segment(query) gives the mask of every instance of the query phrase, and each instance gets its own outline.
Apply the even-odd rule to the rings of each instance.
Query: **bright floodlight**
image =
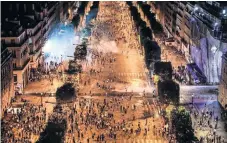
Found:
[[[212,46],[211,50],[213,54],[215,54],[217,49],[218,48],[214,45],[215,46]]]
[[[223,10],[223,14],[227,13],[226,12],[226,10]]]
[[[194,10],[196,11],[200,8],[197,7],[195,7]]]
[[[45,44],[43,48],[43,50],[46,54],[47,53],[51,51],[51,47],[52,45],[50,40],[48,40]]]

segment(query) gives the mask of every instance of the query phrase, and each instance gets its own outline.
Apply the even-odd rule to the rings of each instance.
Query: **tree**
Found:
[[[160,23],[156,21],[156,20],[155,18],[153,24],[151,21],[152,28],[154,32],[154,34],[158,34],[163,32],[163,28],[161,24]]]
[[[126,1],[126,4],[130,6],[130,7],[133,6],[131,1]]]
[[[56,96],[58,101],[62,101],[61,100],[65,101],[69,100],[69,101],[73,99],[76,95],[74,94],[76,93],[75,89],[73,85],[73,83],[65,83],[64,85],[57,89]]]
[[[162,80],[171,80],[172,78],[173,69],[172,68],[171,62],[155,62],[154,65],[154,73],[155,75],[159,75]]]
[[[78,11],[78,14],[83,16],[85,12],[85,9],[88,3],[88,1],[82,1],[80,7],[79,6],[77,13]]]
[[[167,104],[170,104],[179,105],[179,97],[180,93],[179,84],[178,84],[171,80],[167,80],[161,81],[159,79],[158,84],[158,94],[160,102]]]
[[[177,142],[182,143],[192,143],[194,141],[198,141],[194,134],[194,129],[192,127],[192,123],[191,119],[190,114],[183,109],[183,110],[176,109],[178,110],[173,110],[171,113],[171,117],[172,127],[175,133],[176,138]]]
[[[58,103],[54,108],[54,110],[52,110],[56,113],[57,111],[57,114],[51,114],[51,116],[48,121],[44,131],[40,133],[40,135],[38,141],[35,142],[37,143],[60,143],[64,142],[64,137],[65,133],[67,130],[67,121],[64,117],[63,119],[58,118],[58,113],[61,112],[62,112],[62,108]],[[52,119],[51,121],[52,117],[57,120],[58,121],[53,122]]]
[[[145,39],[149,39],[152,40],[152,33],[149,27],[146,27],[146,25],[142,25],[142,27],[141,25],[139,30],[140,36],[140,41],[142,45],[144,45],[144,41]]]
[[[142,4],[141,7],[142,10],[145,16],[147,16],[150,12],[150,5],[146,4]]]
[[[91,7],[89,12],[87,16],[86,17],[86,25],[89,24],[90,24],[91,20],[96,19],[98,11],[99,6],[99,2],[98,1],[94,1],[92,6]]]
[[[161,54],[161,50],[159,46],[158,46],[156,42],[149,40],[151,39],[146,38],[143,42],[144,43],[145,59],[147,67],[148,68],[149,68],[151,64],[157,61],[160,61],[161,57],[160,58]]]
[[[147,3],[138,2],[139,7],[141,8],[144,14],[147,18],[149,21],[151,27],[154,32],[154,34],[158,34],[163,32],[163,28],[161,24],[158,22],[157,21],[155,17],[155,14],[150,11],[150,5],[146,4]]]
[[[82,65],[79,64],[75,61],[70,60],[69,62],[68,71],[69,74],[80,73],[82,72]]]
[[[72,20],[72,23],[74,27],[78,28],[80,21],[80,15],[78,14],[74,16]]]
[[[86,58],[87,54],[87,44],[85,43],[80,44],[82,45],[77,45],[75,49],[74,56],[75,60],[82,60]]]

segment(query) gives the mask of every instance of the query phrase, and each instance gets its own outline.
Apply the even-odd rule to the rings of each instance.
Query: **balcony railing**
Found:
[[[195,13],[194,16],[199,20],[203,22],[208,28],[212,29],[213,28],[212,24],[214,23],[212,22],[206,18],[202,16],[201,16],[197,13]]]
[[[54,15],[55,11],[54,9],[52,12],[48,14],[49,19],[52,19],[50,18]]]
[[[46,29],[42,31],[42,35],[45,35],[48,30]]]
[[[2,67],[5,63],[6,62],[12,57],[12,53],[8,52],[6,56],[4,58],[3,55],[1,61],[1,65]]]
[[[42,28],[42,26],[40,26],[35,32],[33,35],[34,36],[38,35],[36,34],[39,33]]]
[[[23,70],[27,65],[30,61],[30,58],[28,58],[21,67],[16,67],[12,69],[16,70]]]
[[[173,4],[168,3],[167,6],[171,11],[173,10],[172,5]]]
[[[182,13],[184,11],[183,7],[179,5],[178,7]]]
[[[24,40],[19,43],[14,43],[6,44],[7,47],[20,47],[28,42],[28,38],[29,37],[25,36]]]
[[[42,37],[42,35],[40,35],[38,39],[35,41],[35,44],[36,46]]]
[[[185,22],[186,27],[189,29],[190,29],[190,24],[189,26],[188,22]]]
[[[13,31],[11,35],[9,32],[10,31],[1,31],[4,33],[0,35],[3,37],[17,37],[21,35],[22,35],[25,30],[25,29],[20,30],[22,31]],[[19,29],[19,28],[18,27],[18,29]]]
[[[208,12],[214,16],[218,18],[220,17],[219,8],[212,5],[208,4],[204,2],[204,3],[201,4],[201,7]]]

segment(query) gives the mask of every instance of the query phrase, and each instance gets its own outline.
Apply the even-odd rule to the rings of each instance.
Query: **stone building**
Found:
[[[191,23],[191,35],[190,52],[192,60],[196,64],[206,77],[208,83],[216,84],[220,81],[221,71],[222,56],[227,50],[227,10],[225,6],[227,6],[227,2],[199,2],[193,6],[195,7],[192,12]]]
[[[34,73],[37,71],[38,67],[42,64],[43,60],[42,48],[45,42],[49,35],[51,35],[54,28],[58,23],[60,18],[59,9],[59,2],[2,2],[2,14],[1,21],[2,25],[1,30],[1,42],[12,52],[13,62],[13,67],[14,81],[16,89],[22,90],[23,92],[24,87],[28,84],[29,80],[33,78]]]
[[[223,107],[224,108],[227,110],[227,52],[222,56],[223,60],[222,58],[222,63],[221,78],[219,88],[219,94],[218,99],[220,103]]]
[[[30,50],[28,46],[28,37],[26,32],[26,28],[25,30],[20,23],[21,22],[15,23],[10,22],[6,21],[3,21],[2,24],[1,38],[1,42],[7,47],[10,52],[11,50],[13,61],[12,60],[13,71],[14,81],[16,85],[14,86],[17,87],[21,90],[28,84],[29,75],[30,71],[29,62],[30,64],[30,59],[29,54]]]
[[[1,119],[5,111],[10,104],[12,96],[13,98],[14,96],[14,90],[13,73],[12,55],[8,50],[7,47],[6,47],[3,45],[1,45]]]
[[[210,2],[164,2],[165,4],[163,5],[159,2],[155,2],[152,7],[153,9],[156,8],[155,12],[159,11],[158,16],[160,20],[166,34],[168,38],[173,37],[174,39],[174,47],[184,55],[186,60],[190,63],[195,63],[198,67],[198,68],[202,73],[201,77],[205,76],[208,83],[215,84],[219,82],[221,73],[221,67],[222,55],[227,49],[227,2],[214,2],[208,1]],[[160,13],[164,14],[163,19]]]

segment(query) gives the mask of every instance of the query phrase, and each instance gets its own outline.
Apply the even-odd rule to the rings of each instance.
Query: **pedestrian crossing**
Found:
[[[117,76],[126,77],[143,77],[148,75],[145,73],[116,73]]]

